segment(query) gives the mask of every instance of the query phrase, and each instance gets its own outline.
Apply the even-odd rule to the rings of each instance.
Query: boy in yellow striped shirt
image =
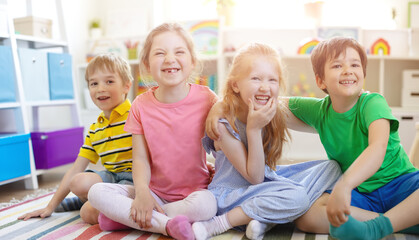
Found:
[[[96,225],[99,212],[90,205],[87,198],[88,191],[93,184],[100,182],[104,182],[124,184],[132,184],[132,135],[123,130],[131,105],[130,101],[126,98],[133,81],[130,66],[127,61],[120,57],[113,54],[103,54],[97,56],[91,60],[87,67],[85,76],[92,101],[102,110],[96,122],[91,125],[79,154],[73,165],[65,174],[56,192],[51,200],[46,207],[20,216],[19,219],[26,220],[33,217],[49,217],[53,211],[63,211],[80,210],[80,215],[84,221]],[[86,170],[89,163],[95,164],[100,160],[106,170],[102,171]],[[72,191],[77,197],[70,198],[64,198]]]

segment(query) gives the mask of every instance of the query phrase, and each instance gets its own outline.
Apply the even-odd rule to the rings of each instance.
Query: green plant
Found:
[[[95,28],[100,28],[100,21],[99,19],[95,19],[91,21],[90,24],[90,29]]]

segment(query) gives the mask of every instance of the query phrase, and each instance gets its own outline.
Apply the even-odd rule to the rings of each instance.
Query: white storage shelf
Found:
[[[44,123],[46,118],[56,122],[61,122],[61,110],[70,112],[66,116],[70,125],[75,128],[80,126],[80,120],[76,88],[76,84],[73,78],[71,58],[68,54],[68,46],[66,41],[15,34],[12,16],[7,15],[7,28],[10,33],[0,33],[0,46],[11,50],[12,55],[9,61],[8,73],[12,73],[13,83],[8,88],[9,93],[14,93],[15,97],[0,98],[0,161],[4,165],[13,157],[10,152],[12,148],[14,152],[24,152],[16,159],[17,167],[0,170],[0,185],[20,180],[25,180],[25,187],[33,189],[38,189],[37,176],[45,171],[36,169],[34,155],[30,133],[39,130],[40,125],[50,125]],[[61,29],[61,37],[65,39],[62,9],[60,0],[56,0],[58,22]],[[35,54],[42,53],[42,64],[34,67],[28,65],[35,63],[36,58],[20,53],[29,51]],[[6,16],[8,13],[8,1],[0,1],[1,9],[6,9]],[[41,116],[45,111],[41,111],[52,107],[55,111],[49,111],[48,116]],[[43,74],[37,77],[35,73],[42,67]],[[28,72],[32,72],[32,76],[28,74],[25,85],[24,74]],[[60,55],[67,60],[64,67]],[[39,97],[31,98],[31,93],[34,97],[40,91]],[[25,88],[29,83],[33,85],[29,88]],[[41,88],[40,80],[44,83]],[[53,98],[49,97],[52,91]],[[25,66],[24,61],[29,62]],[[10,79],[10,74],[6,76]],[[6,170],[11,172],[3,172]]]

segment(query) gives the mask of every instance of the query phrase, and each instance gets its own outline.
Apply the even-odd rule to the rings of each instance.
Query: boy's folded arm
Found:
[[[328,216],[329,219],[334,226],[338,226],[342,223],[335,222],[338,217],[343,215],[342,205],[350,205],[350,192],[377,172],[383,162],[385,155],[389,137],[390,129],[390,125],[388,119],[378,119],[371,123],[369,127],[368,139],[369,145],[359,156],[345,172],[342,177],[336,185],[329,200],[327,208]],[[339,201],[335,199],[345,199],[346,202]],[[346,194],[348,197],[341,196]],[[336,195],[337,192],[339,196]]]
[[[390,131],[390,125],[389,120],[385,119],[378,119],[371,123],[368,129],[368,146],[358,157],[347,170],[344,174],[343,178],[350,187],[354,188],[358,186],[376,173],[379,169],[383,163],[387,148]]]

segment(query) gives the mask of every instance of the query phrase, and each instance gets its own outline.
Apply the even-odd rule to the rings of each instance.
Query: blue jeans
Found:
[[[124,172],[114,173],[107,170],[102,171],[98,171],[89,169],[90,170],[86,170],[86,172],[92,172],[98,174],[101,178],[104,183],[115,183],[120,184],[133,185],[132,172]]]

